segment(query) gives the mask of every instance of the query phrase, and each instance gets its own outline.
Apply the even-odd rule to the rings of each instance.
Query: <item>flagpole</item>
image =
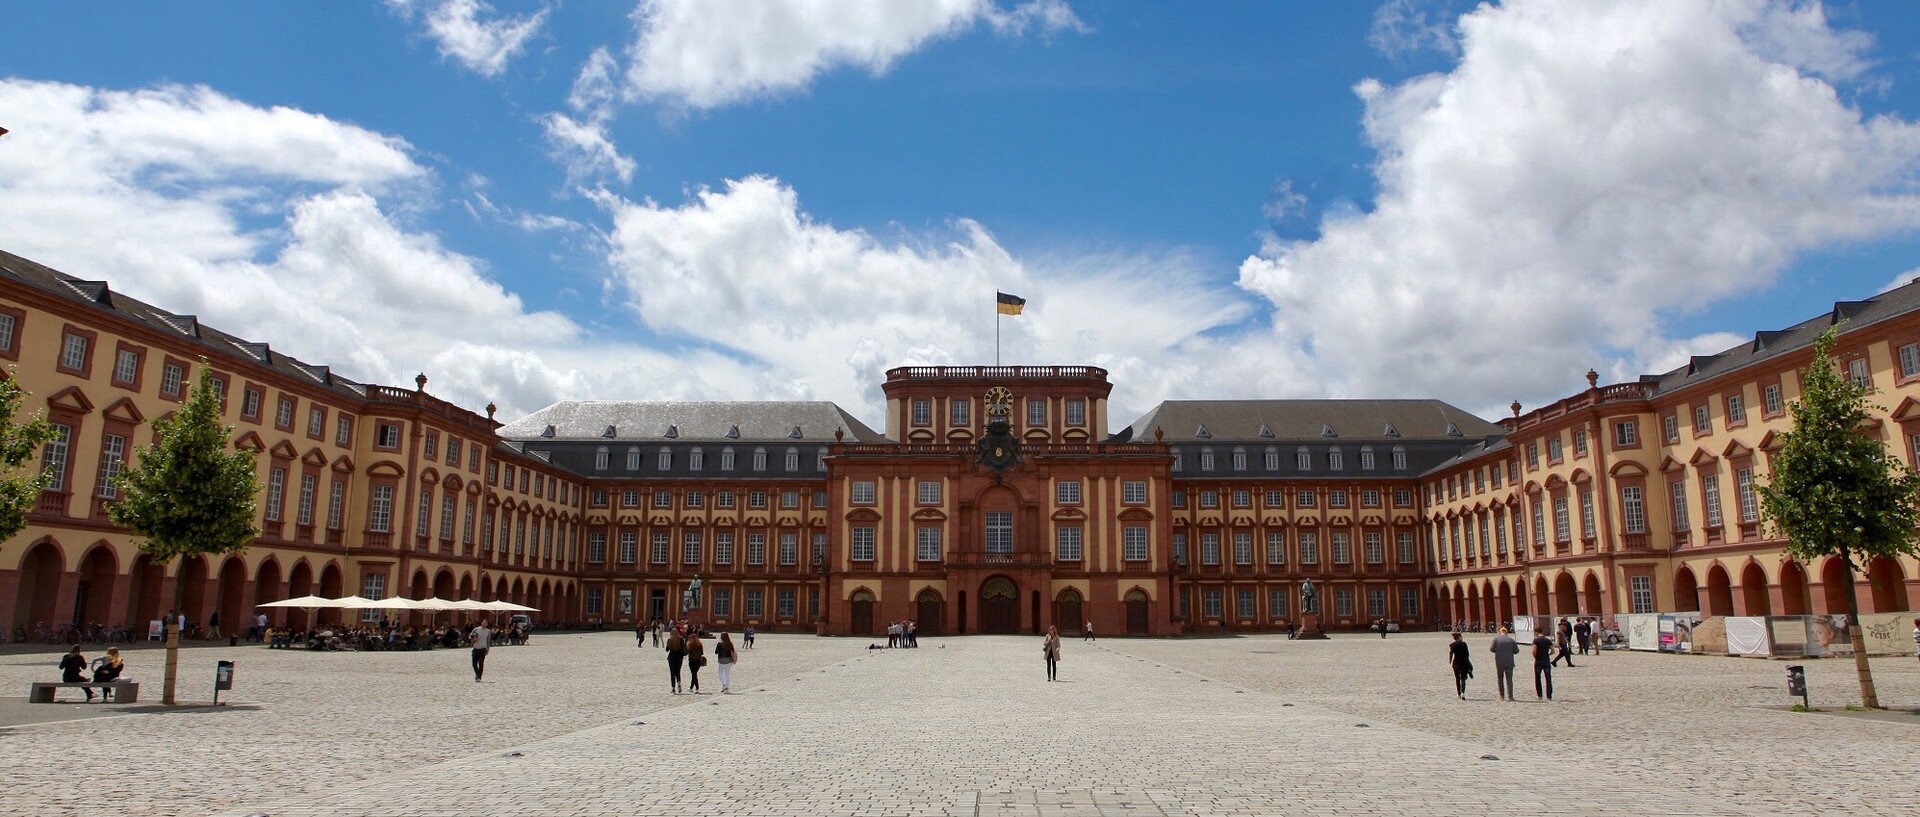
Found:
[[[996,296],[995,313],[995,367],[1001,366],[1000,347],[1000,333],[1001,315]]]

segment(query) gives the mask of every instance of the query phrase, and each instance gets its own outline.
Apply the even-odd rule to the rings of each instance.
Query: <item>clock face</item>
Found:
[[[992,416],[1004,416],[1010,414],[1012,395],[1010,390],[1003,386],[996,386],[989,389],[985,395],[986,404],[985,408],[987,413]]]

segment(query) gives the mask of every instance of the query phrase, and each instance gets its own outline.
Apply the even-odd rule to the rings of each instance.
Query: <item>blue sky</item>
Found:
[[[1920,272],[1920,2],[1641,2],[1096,4],[1071,0],[643,0],[637,4],[407,0],[364,4],[18,5],[1,33],[0,246],[367,380],[403,383],[425,370],[437,392],[474,407],[494,399],[510,418],[558,399],[830,399],[878,422],[879,373],[898,364],[991,362],[995,287],[1029,297],[1028,315],[1003,323],[1007,363],[1096,363],[1114,371],[1116,426],[1168,397],[1436,396],[1491,415],[1515,397],[1530,406],[1575,391],[1589,366],[1618,381],[1798,320]]]

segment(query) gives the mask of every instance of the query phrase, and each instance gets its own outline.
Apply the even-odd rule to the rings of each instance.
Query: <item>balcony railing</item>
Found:
[[[1050,553],[983,553],[975,552],[950,554],[946,561],[948,566],[957,568],[974,567],[1048,567],[1054,564]]]
[[[990,379],[997,380],[1031,378],[1058,378],[1075,377],[1096,378],[1104,381],[1108,374],[1106,369],[1090,366],[908,366],[889,370],[886,374],[887,381],[918,379]]]

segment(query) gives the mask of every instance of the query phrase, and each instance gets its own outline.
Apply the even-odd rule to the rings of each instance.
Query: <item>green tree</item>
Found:
[[[206,361],[202,359],[201,373],[186,403],[174,415],[155,421],[155,440],[116,479],[123,499],[108,506],[109,519],[144,537],[137,547],[163,566],[177,557],[240,552],[256,537],[255,500],[258,491],[254,452],[230,449],[231,426],[220,423],[220,399],[215,391]],[[166,623],[167,654],[162,702],[174,704],[180,634],[171,616]],[[175,581],[174,610],[183,607],[185,582]]]
[[[44,417],[37,414],[23,422],[14,422],[28,394],[13,377],[13,371],[10,367],[6,377],[0,380],[0,543],[9,539],[25,527],[27,518],[40,494],[48,485],[51,475],[43,469],[37,472],[21,470],[21,466],[37,456],[44,445],[56,436],[56,430]]]
[[[1771,461],[1771,477],[1759,489],[1766,518],[1788,539],[1787,551],[1806,564],[1831,555],[1844,565],[1848,620],[1863,704],[1871,709],[1879,706],[1865,647],[1854,577],[1856,569],[1864,570],[1876,556],[1894,557],[1916,552],[1915,528],[1920,519],[1920,476],[1909,471],[1878,439],[1865,431],[1869,417],[1868,389],[1841,375],[1830,354],[1838,329],[1827,329],[1815,342],[1815,356],[1804,377],[1801,397],[1790,406],[1794,422]]]

